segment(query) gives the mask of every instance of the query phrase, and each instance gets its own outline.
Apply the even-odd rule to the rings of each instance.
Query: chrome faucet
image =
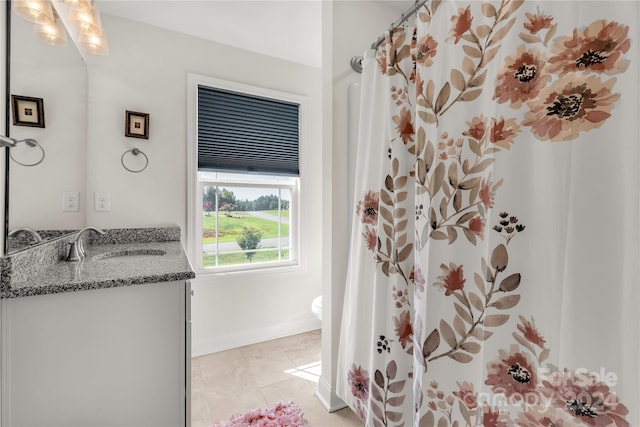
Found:
[[[38,234],[38,232],[31,228],[25,227],[21,228],[18,228],[13,230],[8,233],[8,237],[13,237],[20,233],[20,232],[24,232],[31,235],[34,239],[34,243],[39,243],[43,241],[42,237]]]
[[[78,232],[73,242],[69,242],[70,248],[69,253],[65,261],[79,261],[85,258],[85,251],[84,246],[82,242],[82,236],[85,232],[90,231],[94,231],[103,236],[105,233],[104,231],[94,227],[85,227]]]

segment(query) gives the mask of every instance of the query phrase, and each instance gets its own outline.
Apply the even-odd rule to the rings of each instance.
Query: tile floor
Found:
[[[312,427],[362,427],[364,423],[348,408],[332,413],[327,412],[316,397],[315,392],[320,371],[320,357],[321,353],[320,330],[310,332],[198,357],[192,359],[192,427],[200,427],[211,426],[215,421],[226,420],[233,414],[245,412],[252,409],[270,406],[282,400],[290,400],[297,404]]]

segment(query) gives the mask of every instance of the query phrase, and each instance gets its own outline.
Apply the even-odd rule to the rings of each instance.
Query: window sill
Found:
[[[254,267],[252,266],[241,269],[225,267],[211,268],[198,268],[197,273],[197,277],[220,277],[231,276],[235,277],[242,276],[263,276],[267,274],[279,274],[295,272],[303,270],[300,263],[296,261],[291,261],[269,265],[265,263],[258,264]]]

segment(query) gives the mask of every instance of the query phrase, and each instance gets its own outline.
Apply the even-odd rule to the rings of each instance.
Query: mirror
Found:
[[[85,64],[72,39],[68,36],[65,46],[51,46],[37,39],[34,33],[36,25],[23,19],[10,10],[11,2],[7,2],[7,20],[11,27],[9,56],[10,74],[9,94],[43,99],[44,127],[13,125],[13,107],[10,101],[9,136],[15,139],[33,138],[39,142],[46,154],[44,160],[36,166],[28,167],[16,163],[34,164],[42,155],[41,151],[22,143],[10,151],[15,160],[9,161],[9,186],[8,230],[4,230],[8,253],[27,247],[35,242],[28,233],[22,232],[13,237],[7,237],[10,231],[25,227],[37,230],[47,240],[83,227],[85,223],[85,189],[86,173],[85,162],[86,142],[87,76]],[[78,210],[71,207],[76,191],[79,197],[75,201]],[[67,193],[67,202],[63,204],[63,193]]]

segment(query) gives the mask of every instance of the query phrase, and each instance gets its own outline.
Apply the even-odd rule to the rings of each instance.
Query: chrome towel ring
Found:
[[[147,155],[139,149],[138,148],[134,148],[124,152],[121,157],[121,163],[124,168],[128,171],[133,173],[137,173],[141,172],[146,169],[149,163],[149,160]],[[141,169],[135,170],[132,169],[126,166],[124,161],[125,155],[130,152],[132,155],[137,156],[141,154],[144,158],[145,160],[145,164]]]
[[[43,147],[34,139],[29,138],[22,140],[17,141],[13,146],[7,144],[8,147],[11,148],[15,147],[19,142],[24,142],[30,147],[38,147],[41,152],[41,158],[37,161],[33,163],[25,163],[15,159],[12,150],[9,150],[9,155],[12,160],[18,164],[27,167],[31,167],[36,166],[43,162],[45,158],[45,151]]]

